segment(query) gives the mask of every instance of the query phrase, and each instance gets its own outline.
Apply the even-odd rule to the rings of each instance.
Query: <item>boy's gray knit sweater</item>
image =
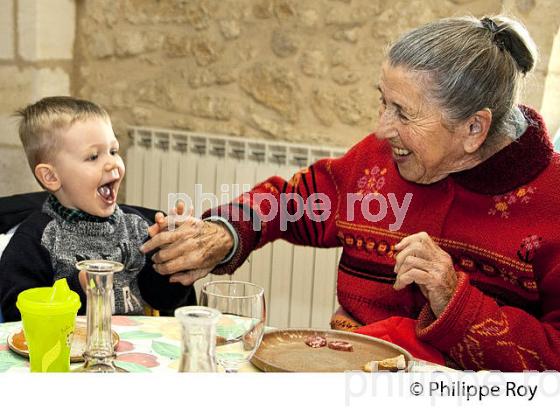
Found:
[[[111,221],[96,222],[84,220],[69,222],[62,218],[52,207],[50,202],[46,201],[43,207],[43,212],[53,218],[46,227],[42,236],[41,243],[47,250],[51,256],[52,269],[55,273],[54,280],[62,278],[72,279],[76,274],[76,263],[82,260],[93,259],[102,259],[121,262],[125,267],[121,272],[115,273],[113,282],[114,292],[114,314],[144,314],[144,302],[139,289],[137,276],[145,264],[145,255],[140,252],[139,248],[145,240],[147,236],[148,223],[138,215],[126,214],[117,206]]]
[[[114,274],[114,300],[113,313],[118,314],[143,314],[146,303],[155,309],[170,311],[180,306],[197,303],[192,287],[169,282],[168,277],[161,275],[154,271],[148,255],[141,254],[139,247],[147,238],[147,229],[149,224],[137,210],[126,206],[118,207],[110,218],[98,218],[82,213],[85,217],[70,215],[52,206],[61,207],[53,197],[44,202],[42,212],[35,212],[20,225],[4,252],[0,261],[0,307],[6,320],[18,320],[20,316],[15,304],[19,292],[29,288],[45,286],[51,286],[56,279],[66,278],[71,289],[79,293],[82,301],[81,314],[85,312],[86,300],[85,295],[79,283],[76,262],[88,259],[103,259],[121,262],[124,266],[124,270]]]

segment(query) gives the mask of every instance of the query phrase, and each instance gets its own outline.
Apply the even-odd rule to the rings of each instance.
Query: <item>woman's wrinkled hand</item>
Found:
[[[439,247],[426,232],[420,232],[404,238],[394,248],[398,252],[396,259],[395,272],[397,276],[393,289],[400,290],[413,283],[417,284],[424,295],[428,300],[434,314],[439,317],[451,299],[456,289],[457,277],[453,264],[451,256]]]
[[[152,258],[154,265],[154,270],[162,275],[170,275],[170,282],[177,282],[185,285],[189,285],[202,278],[212,271],[215,267],[230,251],[233,244],[233,240],[228,230],[220,223],[203,221],[190,215],[177,221],[175,230],[168,230],[169,219],[161,214],[156,216],[156,223],[148,228],[151,239],[140,248],[142,252],[147,253],[155,249],[160,249]],[[171,211],[177,215],[182,215],[182,209]]]

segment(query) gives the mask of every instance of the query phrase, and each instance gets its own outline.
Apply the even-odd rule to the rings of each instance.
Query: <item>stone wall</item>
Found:
[[[348,146],[372,130],[376,120],[378,97],[375,87],[386,45],[406,30],[440,17],[469,14],[480,15],[498,13],[504,8],[526,21],[544,52],[550,52],[553,37],[560,21],[555,0],[523,0],[509,1],[487,0],[395,0],[195,0],[185,1],[121,0],[99,0],[81,3],[78,24],[76,93],[102,103],[112,112],[116,129],[122,132],[127,124],[150,125],[309,143]],[[523,101],[540,107],[547,59],[546,55],[531,81]]]
[[[28,104],[48,95],[70,95],[70,90],[75,32],[75,4],[73,0],[0,0],[0,182],[0,196],[39,190],[40,188],[30,171],[17,134],[17,121],[13,116],[14,112]]]
[[[116,129],[122,132],[127,124],[149,125],[320,144],[348,146],[372,130],[379,98],[375,87],[384,51],[388,42],[407,29],[440,17],[471,12],[479,15],[499,12],[503,2],[486,0],[460,1],[309,0],[204,0],[176,1],[131,0],[100,0],[82,2],[79,11],[76,57],[79,69],[74,84],[78,95],[100,102],[111,111]]]

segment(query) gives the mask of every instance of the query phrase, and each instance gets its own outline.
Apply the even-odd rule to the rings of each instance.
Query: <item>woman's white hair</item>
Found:
[[[467,119],[481,109],[488,108],[492,113],[492,122],[486,143],[490,145],[497,135],[508,135],[515,138],[515,126],[518,121],[517,101],[523,78],[534,68],[537,58],[537,47],[525,28],[519,21],[500,15],[480,20],[474,17],[448,18],[433,22],[408,32],[389,48],[388,57],[390,64],[427,74],[431,80],[432,87],[426,92],[443,110],[445,120],[451,125]]]

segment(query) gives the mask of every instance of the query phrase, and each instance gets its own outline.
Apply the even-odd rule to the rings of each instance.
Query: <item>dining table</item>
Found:
[[[181,353],[181,325],[175,317],[155,316],[112,316],[112,330],[118,334],[119,340],[116,350],[116,364],[127,371],[134,373],[155,373],[178,372]],[[11,350],[8,344],[8,337],[22,328],[22,323],[18,322],[12,322],[0,323],[0,373],[7,372],[29,372],[29,359]],[[440,365],[414,360],[410,363],[409,372],[445,372],[454,370]],[[251,363],[246,363],[238,371],[243,372],[259,372],[260,370]],[[71,363],[71,369],[79,368],[82,363]],[[218,371],[223,372],[222,368],[218,365]]]

